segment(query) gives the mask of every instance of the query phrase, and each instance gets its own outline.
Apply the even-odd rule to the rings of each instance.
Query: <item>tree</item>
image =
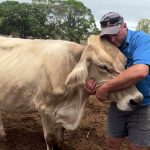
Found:
[[[11,17],[13,12],[11,11],[11,7],[15,7],[14,6],[19,4],[19,2],[13,2],[15,1],[11,2],[4,2],[0,4],[0,15],[1,21],[0,32],[1,34],[5,34],[8,35],[10,31],[9,20]]]
[[[48,6],[46,8],[48,16],[47,14],[48,21],[47,19],[47,21],[48,29],[50,33],[50,37],[52,37],[58,39],[58,38],[73,41],[79,42],[86,39],[91,34],[95,34],[99,33],[99,31],[96,27],[95,21],[90,9],[89,9],[81,2],[74,0],[46,0],[48,1],[42,0],[33,0],[35,4],[36,3],[44,3]]]
[[[138,23],[137,28],[136,26],[136,30],[142,30],[147,33],[150,33],[150,20],[148,19],[141,19]]]
[[[61,22],[61,26],[64,32],[62,34],[63,38],[68,37],[65,39],[68,39],[72,41],[77,41],[78,43],[80,39],[83,40],[87,39],[87,37],[95,32],[96,26],[95,21],[90,9],[89,9],[81,2],[74,0],[66,0],[68,1],[64,1],[64,6],[66,9],[65,14],[64,12],[64,17],[63,17]]]
[[[25,38],[28,36],[32,36],[38,38],[44,38],[46,35],[44,31],[43,32],[43,28],[45,25],[46,19],[45,8],[43,5],[39,5],[26,3],[21,3],[14,1],[5,1],[7,2],[0,3],[0,33],[2,34],[9,35],[13,33],[23,38]]]
[[[20,3],[16,1],[7,1],[0,3],[0,34],[10,35],[12,33],[22,38],[27,38],[25,37],[31,36],[35,38],[45,38],[60,39],[64,39],[72,41],[80,42],[87,39],[87,37],[91,34],[95,34],[99,32],[99,31],[96,27],[95,21],[90,9],[89,9],[81,2],[74,0],[33,0],[32,4],[26,3]]]
[[[49,0],[32,0],[32,3],[42,4],[46,4]]]

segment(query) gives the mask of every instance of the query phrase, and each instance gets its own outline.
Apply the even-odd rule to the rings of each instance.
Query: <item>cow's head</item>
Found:
[[[73,86],[84,85],[87,79],[91,78],[95,78],[99,83],[104,82],[106,82],[111,79],[115,76],[120,73],[125,69],[126,59],[124,55],[120,52],[120,50],[110,43],[104,39],[101,38],[97,35],[91,35],[88,40],[88,44],[83,52],[79,61],[75,67],[72,71],[68,76],[65,83],[69,86]],[[117,106],[120,110],[127,111],[135,109],[142,101],[143,95],[136,89],[134,85],[133,87],[127,89],[112,93],[109,95],[110,100],[115,101],[117,102]]]

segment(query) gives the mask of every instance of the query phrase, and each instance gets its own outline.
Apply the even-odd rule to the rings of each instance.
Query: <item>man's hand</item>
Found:
[[[95,80],[96,79],[90,79],[86,81],[85,86],[86,91],[90,93],[92,95],[94,95],[96,92],[96,84],[97,84]]]
[[[90,79],[86,81],[85,86],[86,91],[90,93],[91,95],[95,95],[97,99],[101,101],[102,102],[108,99],[108,92],[107,88],[104,88],[106,87],[102,85],[102,86],[97,87],[97,83],[96,83],[95,79]]]
[[[96,98],[102,102],[108,99],[108,92],[107,87],[106,89],[103,85],[101,86],[96,89],[96,93],[95,94]]]

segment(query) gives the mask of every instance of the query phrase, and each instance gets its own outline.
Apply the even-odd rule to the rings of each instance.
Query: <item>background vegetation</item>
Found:
[[[148,19],[141,19],[138,23],[137,28],[136,26],[136,30],[141,30],[145,32],[150,34],[150,20]]]
[[[28,38],[33,38],[56,39],[62,39],[71,41],[75,41],[79,43],[87,39],[90,34],[99,34],[99,31],[97,27],[93,16],[90,9],[86,7],[83,3],[76,0],[32,0],[32,3],[20,3],[16,1],[9,0],[4,2],[0,3],[0,34],[5,35],[11,35],[15,37]],[[136,28],[138,30],[142,30],[150,34],[150,20],[146,19],[141,19],[138,24]]]
[[[81,2],[74,0],[50,0],[47,2],[44,0],[33,0],[32,3],[20,3],[16,1],[7,1],[0,3],[0,34],[7,35],[11,35],[23,38],[33,37],[34,38],[42,38],[47,39],[45,38],[56,39],[62,39],[79,42],[86,39],[90,34],[94,34],[99,33],[99,31],[96,27],[96,24],[93,16],[90,9],[89,9]]]

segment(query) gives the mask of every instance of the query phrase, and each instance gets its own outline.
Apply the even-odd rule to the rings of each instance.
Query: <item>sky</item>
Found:
[[[92,13],[93,14],[98,28],[100,28],[99,22],[102,16],[107,13],[110,12],[117,12],[124,17],[124,19],[127,24],[128,28],[135,30],[137,25],[141,18],[142,19],[150,19],[150,0],[78,0],[84,3],[84,5],[90,9],[91,9]],[[15,1],[24,2],[31,2],[31,0],[17,0]],[[7,0],[0,0],[0,2],[5,1]]]

